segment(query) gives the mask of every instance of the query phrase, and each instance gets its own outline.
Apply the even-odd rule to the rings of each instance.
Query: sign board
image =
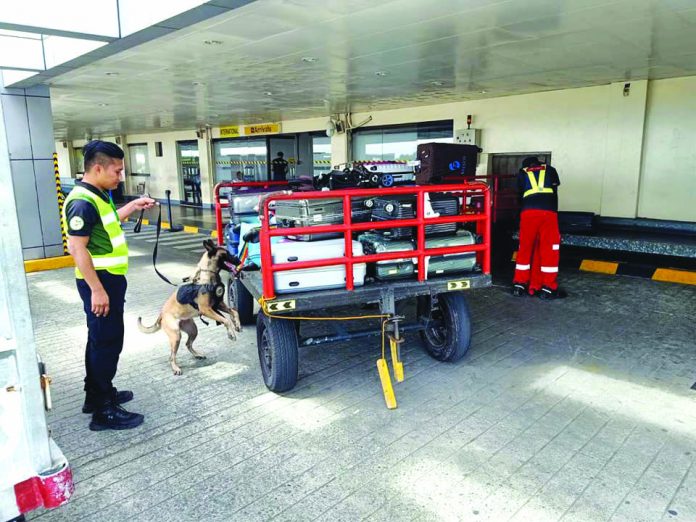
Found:
[[[230,137],[232,138],[241,136],[240,127],[238,126],[227,126],[223,127],[220,127],[220,137]]]
[[[265,134],[275,134],[280,133],[281,129],[281,123],[264,123],[262,124],[251,125],[245,126],[245,135],[249,136]]]

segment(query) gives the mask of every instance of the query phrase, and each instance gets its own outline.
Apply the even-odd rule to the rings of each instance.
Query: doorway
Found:
[[[198,143],[195,139],[190,141],[181,141],[177,142],[177,148],[180,186],[182,197],[179,204],[186,206],[202,207],[201,186],[200,161]]]
[[[279,135],[270,137],[268,141],[269,165],[269,179],[273,179],[272,165],[274,160],[279,152],[282,152],[284,158],[288,163],[288,167],[286,179],[295,178],[298,160],[296,135]]]

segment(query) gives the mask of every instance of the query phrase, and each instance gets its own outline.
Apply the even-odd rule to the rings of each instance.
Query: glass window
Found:
[[[148,148],[147,144],[130,144],[129,146],[130,171],[131,175],[150,175]]]
[[[391,160],[412,161],[416,159],[417,146],[422,143],[434,142],[453,143],[453,121],[443,121],[399,126],[362,129],[356,130],[353,134],[353,161],[382,160]]]
[[[267,147],[265,139],[235,139],[233,140],[217,140],[213,142],[215,165],[215,181],[218,182],[242,179],[246,181],[267,181]]]
[[[313,175],[329,172],[331,169],[331,138],[324,136],[318,136],[312,136]]]

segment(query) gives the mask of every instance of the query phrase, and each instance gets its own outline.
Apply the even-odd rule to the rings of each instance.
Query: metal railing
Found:
[[[354,291],[353,265],[370,262],[400,259],[406,257],[418,258],[418,281],[425,281],[427,277],[425,262],[426,256],[443,255],[476,252],[477,260],[485,274],[490,274],[491,208],[491,193],[487,184],[478,181],[453,185],[410,186],[372,189],[354,189],[325,192],[306,192],[274,195],[266,198],[260,211],[262,219],[260,243],[263,289],[264,299],[275,299],[274,273],[282,271],[344,265],[346,269],[346,290]],[[343,199],[343,224],[297,227],[291,229],[293,235],[343,232],[345,242],[345,254],[341,257],[308,261],[274,264],[271,251],[271,237],[288,236],[289,228],[271,228],[269,221],[269,204],[273,202],[306,199]],[[353,223],[351,217],[351,197],[385,197],[414,194],[416,198],[416,218]],[[352,233],[394,228],[417,227],[416,248],[411,250],[355,256],[353,252]],[[476,244],[434,248],[426,248],[425,231],[426,225],[475,222],[477,234],[481,236],[483,242]],[[425,197],[426,193],[447,193],[464,197],[459,216],[425,217]],[[483,209],[471,210],[466,207],[466,197],[473,195],[484,195]]]
[[[263,189],[276,188],[284,188],[289,187],[288,181],[265,181],[255,182],[234,181],[230,182],[221,182],[215,185],[214,190],[214,202],[216,222],[217,245],[223,246],[223,226],[222,209],[229,208],[230,204],[229,200],[225,203],[221,202],[220,190],[224,188],[231,188],[234,195],[235,189],[250,188],[259,188]]]

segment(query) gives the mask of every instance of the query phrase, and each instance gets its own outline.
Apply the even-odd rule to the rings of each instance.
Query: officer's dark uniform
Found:
[[[116,373],[119,357],[123,346],[124,332],[123,314],[127,284],[125,275],[114,274],[105,269],[97,269],[97,274],[109,298],[109,314],[99,317],[92,312],[91,299],[91,290],[85,280],[80,278],[76,279],[78,291],[83,303],[87,319],[88,333],[85,361],[86,374],[85,381],[86,403],[97,407],[111,400],[116,391],[113,386],[112,381]],[[93,257],[113,252],[112,243],[95,206],[83,199],[76,199],[68,202],[65,210],[68,235],[90,237],[87,248]],[[108,194],[87,183],[77,181],[76,185],[88,190],[106,203],[112,204]]]
[[[272,160],[271,164],[273,181],[285,181],[286,177],[289,167],[289,163],[281,155]]]

